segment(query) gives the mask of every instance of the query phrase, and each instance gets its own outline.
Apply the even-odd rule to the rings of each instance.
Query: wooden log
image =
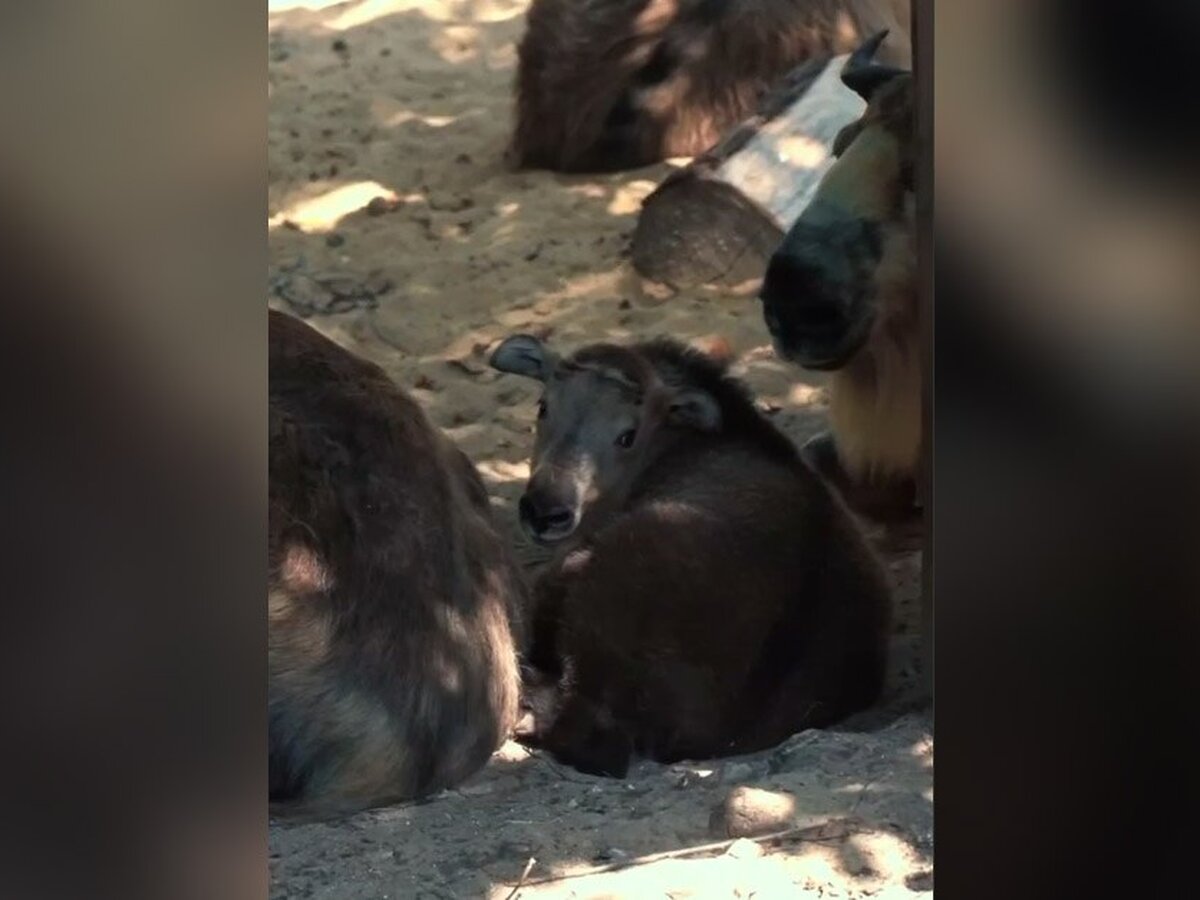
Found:
[[[761,278],[771,254],[809,200],[832,161],[832,142],[841,128],[861,115],[866,103],[839,81],[846,54],[831,59],[810,61],[796,68],[765,98],[757,113],[731,131],[711,150],[670,175],[645,199],[632,240],[631,259],[635,270],[645,278],[679,288],[707,284],[736,285]]]

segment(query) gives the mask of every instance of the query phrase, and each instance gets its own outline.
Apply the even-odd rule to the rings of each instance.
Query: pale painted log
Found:
[[[738,284],[761,278],[768,260],[787,229],[810,200],[820,180],[833,161],[831,144],[842,127],[860,116],[866,104],[839,81],[845,55],[824,61],[811,61],[795,69],[769,94],[756,114],[736,127],[711,150],[668,176],[645,201],[632,239],[631,256],[635,269],[646,278],[678,287],[706,284]]]

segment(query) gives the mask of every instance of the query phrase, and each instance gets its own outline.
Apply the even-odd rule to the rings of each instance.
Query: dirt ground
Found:
[[[752,291],[668,291],[640,283],[625,256],[641,200],[671,168],[669,163],[615,176],[575,177],[506,171],[502,157],[511,122],[511,86],[526,0],[362,0],[334,5],[324,0],[269,2],[269,305],[302,317],[350,350],[381,364],[476,462],[491,492],[498,517],[530,566],[540,558],[515,527],[514,504],[527,473],[536,391],[530,383],[488,369],[487,351],[513,331],[532,331],[562,349],[598,339],[624,340],[663,333],[691,341],[723,337],[735,355],[734,371],[747,380],[777,424],[798,441],[822,426],[825,412],[821,382],[774,359]],[[515,897],[905,897],[932,891],[932,722],[916,696],[920,553],[888,546],[887,557],[898,587],[890,686],[881,706],[834,731],[803,733],[767,754],[672,768],[643,763],[623,781],[584,777],[510,743],[470,782],[424,803],[378,810],[330,823],[270,824],[272,898],[508,898],[531,857],[535,860]],[[786,792],[796,800],[791,826],[807,828],[785,837],[630,865],[643,856],[711,844],[710,812],[736,784]]]

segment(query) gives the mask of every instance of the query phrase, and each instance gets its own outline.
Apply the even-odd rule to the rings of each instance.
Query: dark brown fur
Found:
[[[516,126],[509,157],[517,166],[573,172],[622,170],[642,166],[673,156],[694,156],[712,147],[726,130],[753,113],[765,93],[786,73],[803,62],[851,51],[867,33],[888,26],[907,53],[908,0],[534,0],[527,16],[527,30],[518,48]]]
[[[517,570],[493,526],[486,492],[470,461],[428,422],[421,409],[376,366],[359,359],[296,319],[271,310],[269,330],[270,493],[269,504],[269,769],[271,801],[295,808],[342,811],[422,796],[460,781],[482,765],[512,730],[520,682],[514,640],[524,593]]]
[[[621,776],[635,754],[661,761],[725,756],[769,747],[805,728],[826,726],[874,702],[883,684],[890,591],[883,570],[840,503],[803,463],[791,442],[758,413],[743,386],[727,376],[723,365],[671,341],[659,340],[626,348],[595,344],[558,363],[551,379],[576,377],[573,366],[618,370],[641,387],[642,429],[653,429],[635,470],[611,496],[597,496],[537,582],[526,701],[529,715],[522,738],[585,772]],[[680,389],[704,391],[721,411],[719,428],[702,431],[651,423],[667,402],[662,397]]]

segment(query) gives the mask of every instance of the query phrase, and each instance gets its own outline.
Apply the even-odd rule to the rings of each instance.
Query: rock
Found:
[[[376,217],[383,215],[392,210],[397,206],[394,202],[383,196],[376,196],[366,205],[366,211],[369,216]]]
[[[922,871],[910,874],[905,877],[905,885],[910,891],[919,892],[933,891],[934,887],[933,876],[933,872],[929,870]]]
[[[645,298],[653,303],[661,303],[671,298],[676,294],[676,290],[669,285],[647,279],[641,279],[639,284],[641,291]]]
[[[341,247],[345,242],[344,236],[335,232],[332,232],[326,236],[325,242],[328,247],[334,248]]]
[[[611,847],[602,850],[593,855],[593,861],[598,862],[605,862],[614,861],[618,862],[623,861],[629,858],[629,852],[615,847]]]
[[[740,838],[755,837],[786,829],[792,825],[795,812],[795,798],[789,794],[742,786],[733,789],[722,803],[713,810],[709,824],[710,832],[718,837]]]
[[[695,339],[692,343],[695,348],[706,355],[721,363],[726,364],[732,361],[734,353],[728,339],[719,334],[712,334]]]

